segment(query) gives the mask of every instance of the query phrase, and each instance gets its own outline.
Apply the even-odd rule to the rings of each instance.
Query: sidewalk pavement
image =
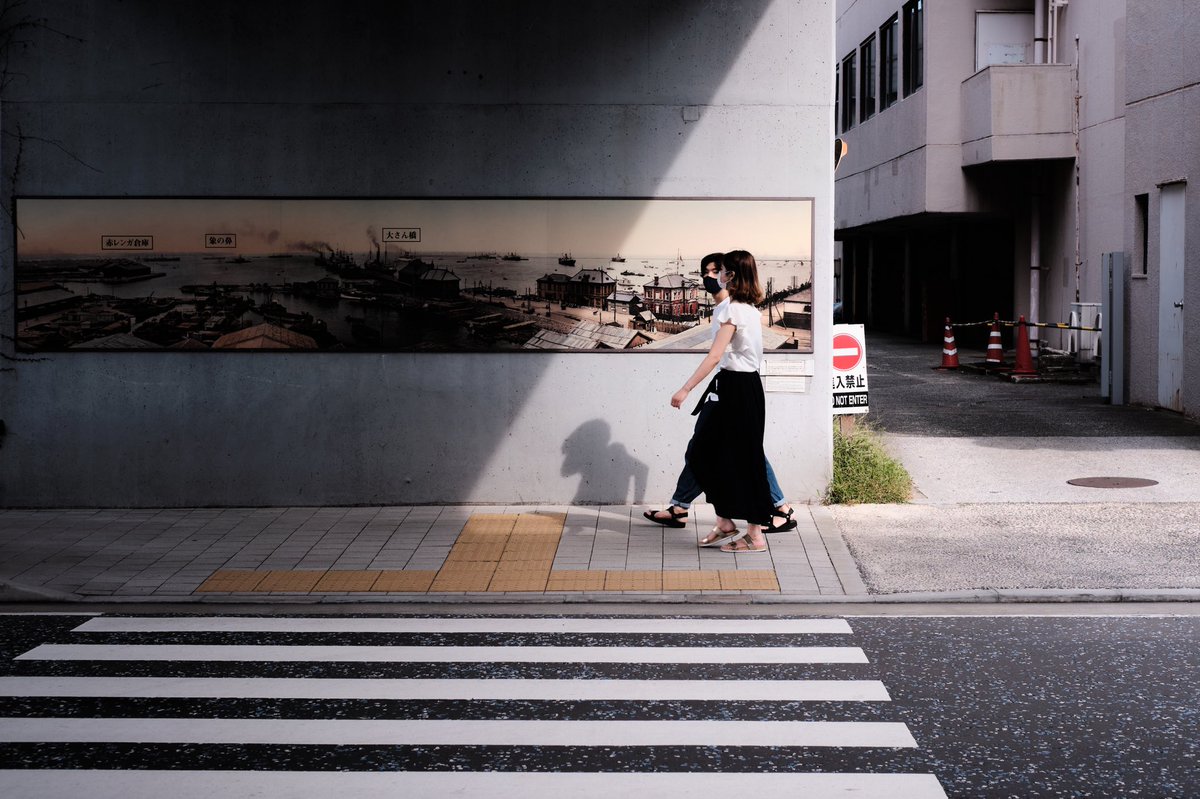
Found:
[[[1200,599],[1200,423],[1167,411],[1105,404],[1096,385],[1015,384],[980,374],[935,371],[937,347],[876,335],[867,337],[872,422],[883,432],[884,443],[915,479],[916,495],[910,505],[835,507],[830,511],[872,594],[932,591],[1004,598],[1042,595],[1049,599]],[[1090,477],[1133,477],[1157,482],[1141,488],[1096,488],[1071,485],[1068,480]]]
[[[642,506],[516,507],[452,506],[117,510],[0,510],[0,600],[181,602],[446,601],[764,601],[825,600],[866,595],[866,589],[825,508],[798,506],[798,529],[769,535],[769,553],[733,555],[696,545],[716,521],[710,505],[695,505],[688,528],[670,530],[642,519]]]
[[[0,601],[216,603],[409,602],[550,602],[823,603],[1200,600],[1200,423],[1167,412],[1105,404],[1093,385],[1011,384],[984,375],[935,371],[937,347],[873,335],[868,339],[871,421],[883,431],[885,443],[913,475],[917,493],[909,505],[796,506],[797,530],[768,536],[769,553],[730,555],[695,545],[714,523],[711,506],[695,505],[688,528],[672,530],[642,520],[642,506],[483,507],[479,506],[0,510]],[[1068,484],[1068,479],[1101,476],[1138,477],[1157,482],[1144,488],[1088,488]]]

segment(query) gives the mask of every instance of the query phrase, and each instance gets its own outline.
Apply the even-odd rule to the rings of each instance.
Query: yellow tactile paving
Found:
[[[466,521],[441,570],[311,570],[283,571],[217,570],[195,592],[395,592],[414,593],[461,592],[508,592],[703,591],[707,590],[780,591],[774,569],[681,571],[551,570],[565,523],[565,513],[535,513],[527,514],[474,514]]]
[[[755,590],[780,591],[776,575],[773,570],[723,570],[719,572],[721,584],[721,589],[728,590],[734,589],[745,590]]]
[[[254,592],[311,592],[315,587],[317,583],[326,572],[322,571],[299,570],[293,571],[272,570],[266,573],[265,578],[255,587]]]
[[[546,587],[545,591],[585,591],[592,592],[603,591],[607,572],[603,570],[562,570],[551,572]]]
[[[518,542],[511,539],[504,548],[500,560],[505,561],[553,561],[558,549],[558,540],[543,542],[530,542],[526,541]]]
[[[330,570],[324,574],[316,584],[313,590],[319,592],[363,592],[372,590],[381,573],[380,570],[369,571],[351,570]]]
[[[460,541],[453,546],[447,558],[447,563],[465,561],[495,562],[500,560],[506,546],[505,541],[469,542],[464,543]]]
[[[430,592],[487,591],[496,567],[495,562],[459,562],[445,565],[438,573],[430,587]]]
[[[669,591],[720,590],[721,584],[719,572],[710,570],[708,571],[666,571],[662,573],[663,583],[662,590]]]
[[[550,573],[548,567],[544,569],[528,570],[504,570],[498,569],[492,578],[487,590],[491,592],[545,592]]]
[[[195,592],[247,592],[254,591],[259,583],[268,575],[266,571],[220,570],[215,572],[197,588]]]
[[[410,592],[423,593],[428,592],[437,574],[435,571],[411,571],[389,570],[381,572],[371,589],[376,592]]]
[[[509,537],[518,518],[518,514],[475,514],[470,517],[456,540],[460,543],[470,543],[505,542]]]
[[[663,571],[617,571],[609,570],[606,575],[604,591],[661,591],[663,583]]]

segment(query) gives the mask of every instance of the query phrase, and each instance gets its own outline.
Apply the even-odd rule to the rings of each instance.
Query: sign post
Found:
[[[865,333],[863,324],[841,324],[833,326],[832,357],[833,415],[842,415],[841,423],[844,431],[853,424],[853,416],[869,412],[866,361]]]

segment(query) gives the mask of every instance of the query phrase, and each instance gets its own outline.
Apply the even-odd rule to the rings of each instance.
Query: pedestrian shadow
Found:
[[[647,465],[630,455],[623,444],[611,441],[611,428],[607,422],[596,418],[582,424],[566,438],[562,446],[563,462],[560,473],[564,476],[580,475],[581,479],[572,504],[631,504],[640,504],[644,502],[649,470]]]

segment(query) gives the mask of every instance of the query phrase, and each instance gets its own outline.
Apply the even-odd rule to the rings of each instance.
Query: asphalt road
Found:
[[[633,790],[658,796],[781,795],[907,797],[1185,797],[1200,796],[1200,616],[1085,616],[1065,608],[1065,615],[780,617],[448,617],[228,617],[4,616],[0,660],[0,790],[6,797],[73,795],[139,797],[208,795],[205,791],[305,796],[340,790],[363,796],[463,790],[465,795],[586,796]]]
[[[935,436],[1027,436],[1031,437],[1192,436],[1200,435],[1200,424],[1173,412],[1135,406],[1113,406],[1100,396],[1098,384],[1013,383],[991,376],[964,371],[938,371],[933,368],[941,362],[939,345],[922,344],[903,338],[871,333],[867,339],[868,371],[870,390],[870,421],[891,434]],[[962,363],[983,359],[983,352],[959,351]]]

